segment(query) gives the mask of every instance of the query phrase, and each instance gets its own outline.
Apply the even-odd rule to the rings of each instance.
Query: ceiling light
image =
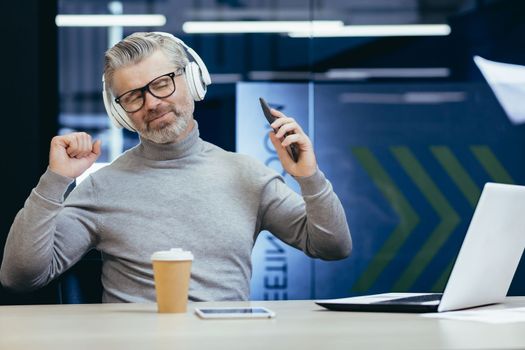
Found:
[[[311,31],[322,32],[328,30],[335,30],[344,26],[343,21],[188,21],[183,24],[182,28],[185,33],[199,34],[210,33],[287,33],[292,31],[305,32],[313,32]]]
[[[113,27],[117,26],[126,27],[149,27],[164,26],[166,23],[166,17],[163,15],[56,15],[55,22],[58,27]]]
[[[431,67],[429,68],[337,68],[328,70],[326,73],[317,73],[317,76],[330,80],[337,79],[360,80],[374,78],[446,78],[450,76],[450,72],[449,68],[443,67]]]
[[[294,30],[289,33],[289,36],[297,38],[304,37],[376,37],[399,36],[444,36],[449,35],[451,31],[450,26],[443,24],[430,24],[428,25],[352,25],[341,27],[331,31],[326,30],[318,31],[314,29],[308,32],[307,30]]]

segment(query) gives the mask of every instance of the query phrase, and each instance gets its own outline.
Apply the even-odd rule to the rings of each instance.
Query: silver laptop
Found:
[[[474,307],[502,302],[505,298],[525,247],[525,186],[487,183],[484,187],[454,266],[443,293],[390,293],[326,300],[318,300],[316,303],[330,310],[345,311],[411,312],[440,312]]]

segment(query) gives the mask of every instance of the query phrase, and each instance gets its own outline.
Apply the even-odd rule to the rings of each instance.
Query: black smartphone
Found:
[[[259,100],[264,114],[269,124],[272,124],[274,120],[278,119],[272,115],[270,111],[270,108],[265,100],[261,97],[260,96]],[[292,145],[286,147],[287,151],[294,161],[295,162],[297,162],[299,158],[299,150],[298,146],[294,143],[290,144]],[[291,133],[286,133],[285,136],[289,135]]]

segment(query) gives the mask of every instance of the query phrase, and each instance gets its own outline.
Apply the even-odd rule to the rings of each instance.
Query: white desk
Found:
[[[359,313],[326,311],[311,301],[284,301],[280,302],[224,303],[191,303],[187,314],[156,314],[156,304],[45,305],[39,306],[0,306],[0,349],[53,349],[88,349],[92,350],[115,349],[263,349],[269,350],[282,349],[292,350],[367,349],[508,349],[525,348],[525,323],[497,325],[481,323],[422,318],[415,314]],[[197,306],[265,306],[275,311],[278,317],[270,320],[202,320],[193,314],[193,309]],[[525,306],[525,297],[508,298],[507,307]]]

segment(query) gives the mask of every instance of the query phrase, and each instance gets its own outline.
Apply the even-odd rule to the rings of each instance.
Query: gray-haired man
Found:
[[[0,276],[3,285],[18,290],[32,289],[45,285],[78,261],[89,249],[96,248],[101,252],[103,259],[102,281],[104,302],[133,302],[156,301],[150,257],[154,251],[177,247],[192,251],[195,256],[189,292],[190,300],[245,300],[249,298],[249,282],[251,275],[251,251],[259,232],[267,229],[285,242],[304,251],[307,255],[324,259],[338,259],[346,257],[351,252],[351,241],[344,211],[330,184],[318,168],[311,141],[297,123],[276,110],[271,111],[276,118],[270,137],[285,170],[296,178],[301,187],[302,197],[289,189],[279,175],[250,157],[225,151],[201,139],[193,116],[195,95],[188,85],[188,58],[177,41],[163,35],[152,33],[135,33],[107,51],[104,74],[106,86],[127,120],[140,135],[140,143],[106,167],[93,174],[83,182],[64,200],[64,195],[69,185],[93,164],[100,154],[100,141],[93,142],[88,134],[78,133],[55,137],[51,140],[49,167],[15,219],[7,240]],[[300,155],[297,163],[292,160],[284,148],[293,142],[299,147]]]

